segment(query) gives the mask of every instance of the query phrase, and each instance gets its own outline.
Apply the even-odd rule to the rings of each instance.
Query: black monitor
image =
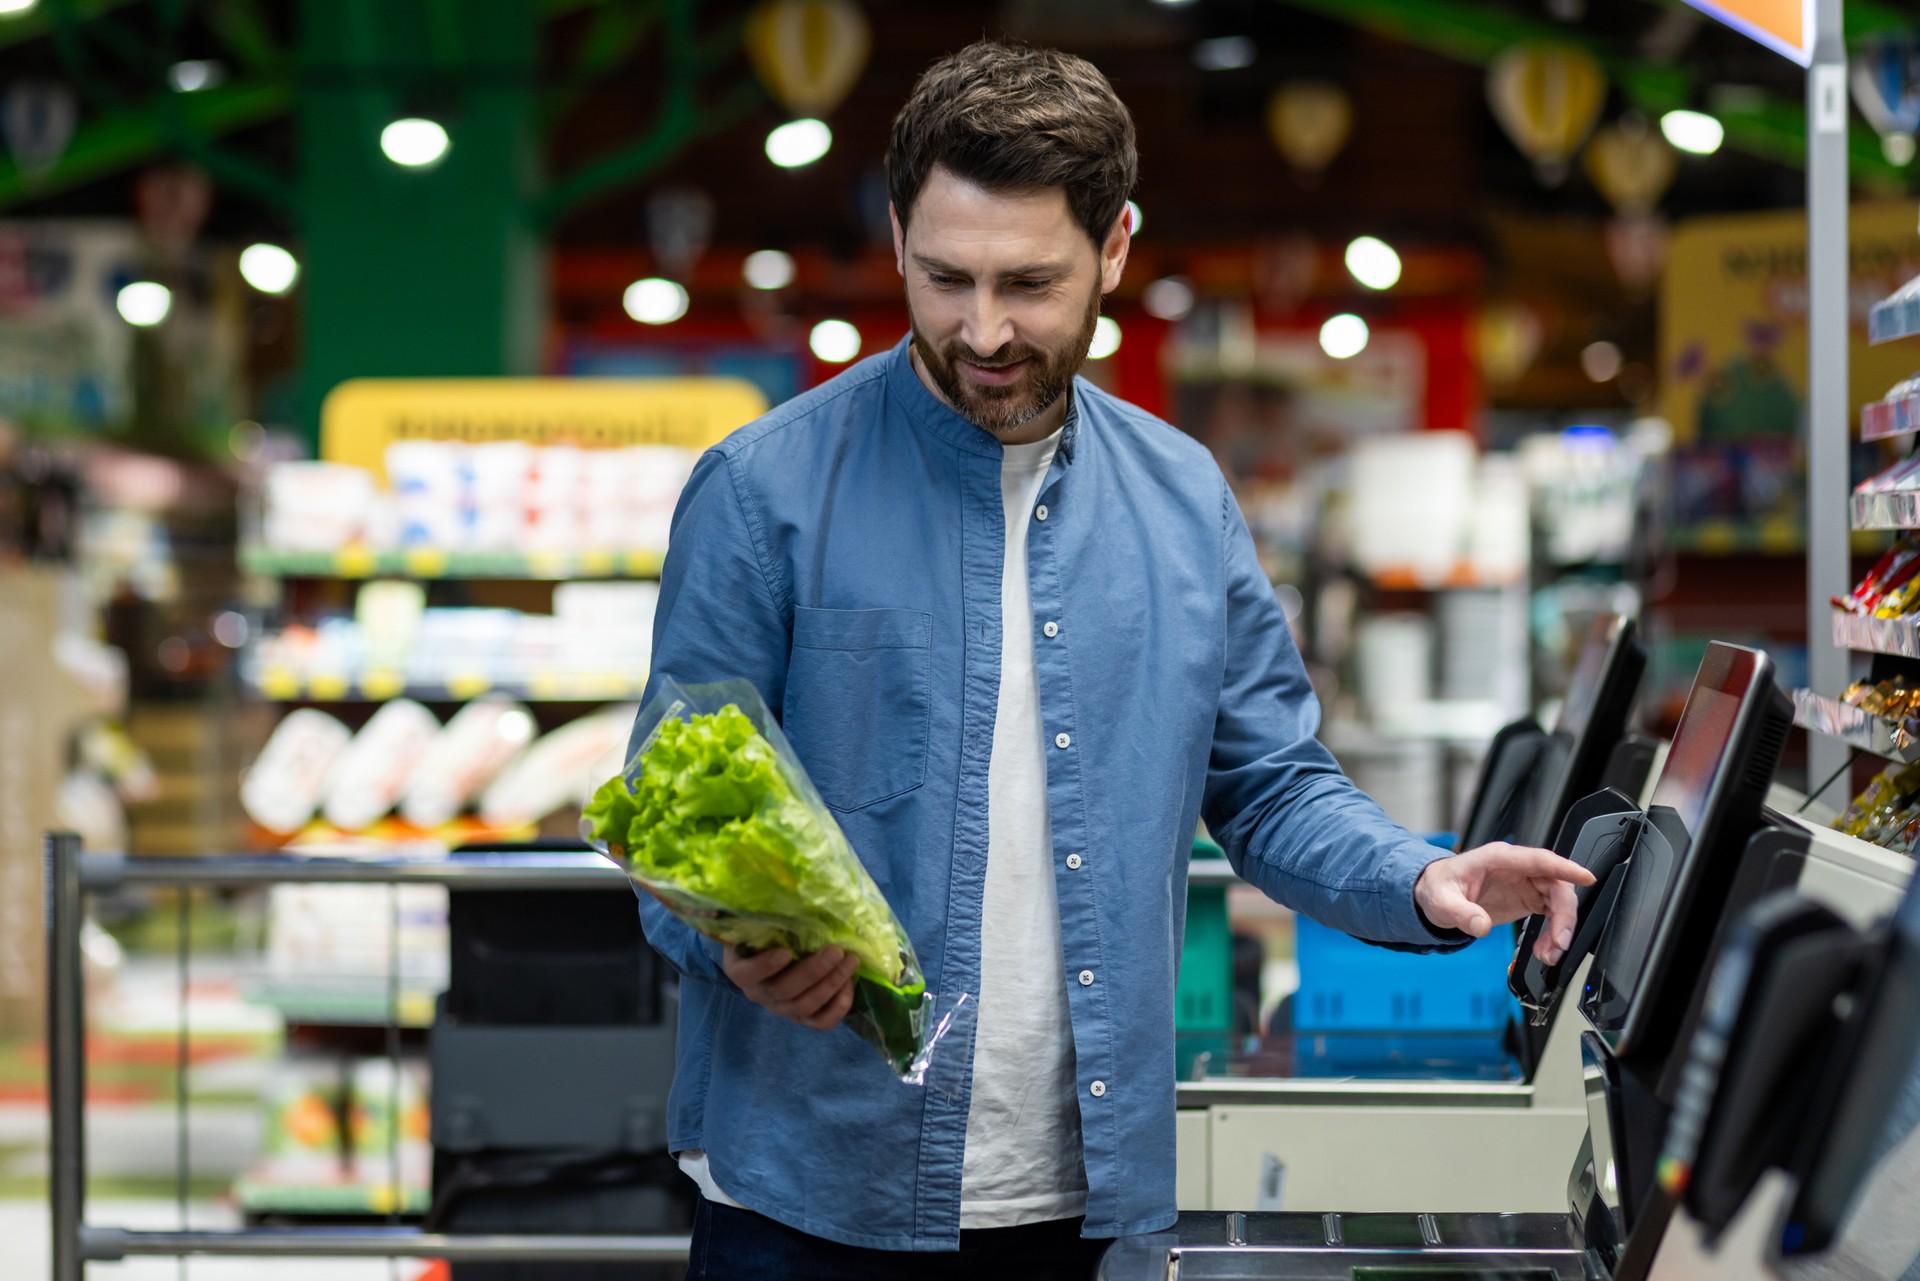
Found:
[[[1620,1061],[1658,1065],[1665,1061],[1699,1011],[1698,994],[1746,844],[1760,822],[1766,794],[1791,722],[1791,704],[1774,682],[1772,662],[1760,651],[1716,642],[1710,645],[1696,676],[1648,808],[1647,830],[1624,871],[1625,878],[1589,971],[1581,1009]]]
[[[1503,728],[1488,749],[1461,830],[1458,848],[1464,850],[1497,840],[1542,847],[1553,841],[1572,804],[1606,786],[1609,761],[1622,741],[1647,658],[1631,617],[1608,613],[1596,619],[1585,639],[1552,730],[1544,731],[1529,718]]]
[[[1875,1164],[1920,1125],[1920,880],[1915,880],[1892,920],[1888,938],[1861,986],[1859,998],[1843,1024],[1819,1087],[1813,1093],[1814,1107],[1795,1166],[1800,1178],[1787,1220],[1781,1245],[1790,1253],[1823,1249],[1842,1226]]]
[[[1594,619],[1558,712],[1543,759],[1554,769],[1551,777],[1543,780],[1516,843],[1543,847],[1553,840],[1572,803],[1603,788],[1609,759],[1623,739],[1647,659],[1633,618],[1622,614],[1606,614]]]

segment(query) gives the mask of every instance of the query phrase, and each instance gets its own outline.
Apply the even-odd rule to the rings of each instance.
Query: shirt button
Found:
[[[1037,507],[1035,511],[1035,517],[1038,521],[1045,522],[1048,518],[1049,512],[1046,506],[1043,504]]]
[[[1059,627],[1057,623],[1052,621],[1047,621],[1043,626],[1043,634],[1048,638],[1052,638],[1057,636],[1059,631]]]
[[[1065,858],[1066,866],[1071,870],[1078,870],[1081,866],[1083,861],[1081,855],[1077,853],[1071,853]]]
[[[1078,975],[1078,980],[1081,986],[1091,986],[1094,981],[1094,973],[1090,970],[1081,970]]]
[[[1056,735],[1055,742],[1056,747],[1063,750],[1069,747],[1071,742],[1070,736],[1063,732]]]
[[[1100,1080],[1096,1080],[1091,1083],[1089,1089],[1091,1095],[1096,1098],[1102,1098],[1106,1093],[1107,1088],[1105,1082]]]

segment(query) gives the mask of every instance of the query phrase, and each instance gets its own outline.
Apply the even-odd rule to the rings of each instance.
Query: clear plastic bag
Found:
[[[582,837],[625,869],[636,884],[699,933],[750,952],[781,948],[800,958],[833,944],[858,957],[853,1006],[844,1023],[876,1049],[904,1082],[926,1085],[935,1046],[970,1024],[974,1005],[966,994],[939,1000],[930,995],[908,936],[820,797],[756,689],[744,679],[684,687],[668,678],[638,717],[640,747],[621,774],[603,784],[582,814]]]

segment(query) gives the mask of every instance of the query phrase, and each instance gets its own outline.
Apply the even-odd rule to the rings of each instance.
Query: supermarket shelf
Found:
[[[1908,294],[1906,285],[1901,290],[1871,308],[1869,319],[1869,339],[1872,345],[1920,334],[1920,294]]]
[[[266,670],[248,683],[266,699],[285,702],[382,702],[401,696],[424,702],[464,702],[489,693],[502,693],[526,702],[598,702],[636,699],[644,692],[645,674],[601,673],[546,673],[524,678],[500,679],[478,673],[454,676],[440,682],[408,683],[400,673],[318,674],[307,676],[284,670]]]
[[[1865,442],[1920,431],[1920,394],[1889,401],[1870,402],[1863,407],[1861,415],[1861,439]]]
[[[431,1203],[429,1188],[409,1185],[397,1190],[385,1183],[359,1183],[317,1184],[276,1182],[266,1178],[247,1175],[235,1181],[233,1195],[243,1210],[251,1214],[309,1215],[335,1217],[425,1214]]]
[[[243,570],[252,574],[285,578],[339,578],[402,577],[420,579],[504,579],[559,580],[606,578],[656,578],[660,572],[665,552],[656,550],[529,551],[449,551],[427,548],[381,551],[352,547],[330,552],[291,551],[254,546],[241,548],[240,561]]]
[[[1894,490],[1877,493],[1854,494],[1850,496],[1851,527],[1856,531],[1909,529],[1920,527],[1920,490]]]
[[[1793,690],[1794,723],[1802,728],[1835,738],[1861,750],[1903,763],[1920,760],[1920,740],[1914,733],[1920,726],[1913,721],[1895,721],[1869,713],[1862,709],[1806,689]]]
[[[1833,641],[1835,645],[1851,649],[1883,653],[1899,656],[1920,658],[1920,619],[1910,615],[1891,618],[1878,618],[1852,614],[1836,609],[1833,615]]]

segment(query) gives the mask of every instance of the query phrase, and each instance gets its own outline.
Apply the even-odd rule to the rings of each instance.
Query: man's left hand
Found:
[[[1485,937],[1495,925],[1510,923],[1536,913],[1548,917],[1535,946],[1535,955],[1546,964],[1557,964],[1571,943],[1576,920],[1575,887],[1594,884],[1594,875],[1577,864],[1547,850],[1495,842],[1429,864],[1414,885],[1415,902],[1434,929],[1458,929],[1476,938]]]

